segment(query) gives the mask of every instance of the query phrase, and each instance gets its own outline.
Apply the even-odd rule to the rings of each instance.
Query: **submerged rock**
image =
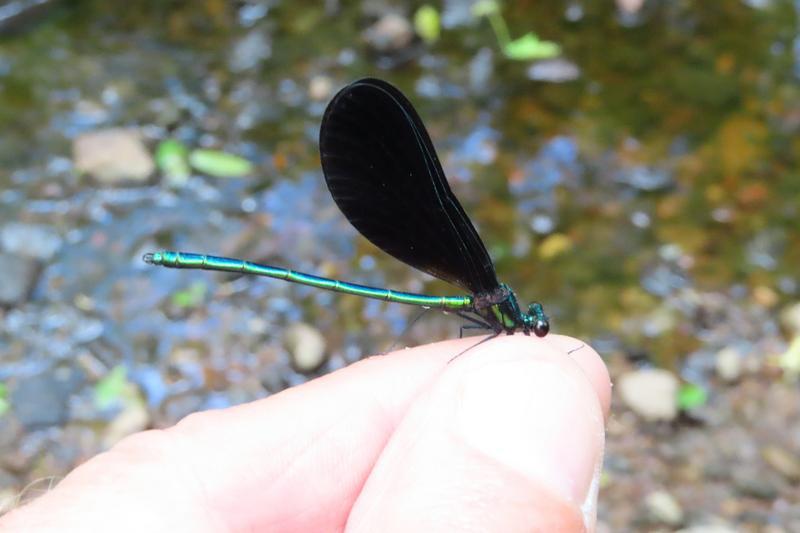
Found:
[[[561,83],[578,79],[581,74],[580,68],[575,64],[562,58],[556,58],[536,62],[529,67],[527,73],[528,78],[535,81],[541,81],[555,83]]]

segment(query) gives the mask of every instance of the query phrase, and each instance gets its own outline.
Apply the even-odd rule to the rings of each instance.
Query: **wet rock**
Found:
[[[580,68],[575,64],[563,58],[556,58],[547,60],[537,61],[528,68],[527,75],[529,79],[536,81],[541,81],[555,83],[561,83],[578,79],[581,74]]]
[[[402,15],[395,13],[388,13],[384,15],[371,26],[364,31],[363,37],[370,47],[379,52],[393,52],[404,48],[410,44],[414,35],[413,27],[410,21]]]
[[[62,246],[62,240],[58,233],[52,228],[47,226],[21,223],[10,223],[4,227],[0,238],[4,251],[37,260],[47,261],[53,257]]]
[[[142,141],[140,133],[134,129],[106,129],[83,134],[75,139],[73,146],[73,155],[76,170],[90,175],[99,182],[106,185],[113,185],[126,182],[145,182],[155,169],[153,158],[147,150]]]
[[[286,333],[286,346],[291,355],[293,365],[301,372],[310,372],[320,367],[325,360],[325,351],[326,345],[325,340],[319,330],[305,323],[298,323],[291,326]]]
[[[83,383],[84,377],[81,371],[71,368],[60,368],[49,370],[29,378],[20,380],[10,391],[10,397],[11,409],[23,426],[29,430],[53,426],[62,425],[67,421],[69,396]]]
[[[671,526],[676,526],[682,523],[684,518],[684,512],[678,501],[669,493],[665,491],[657,491],[648,495],[645,500],[645,506],[649,516],[652,521],[665,524]]]
[[[622,400],[637,414],[650,421],[663,420],[673,420],[677,415],[676,395],[678,390],[678,380],[675,375],[668,371],[660,369],[644,369],[624,374],[619,381],[619,389]]]
[[[39,266],[37,262],[29,258],[19,256],[12,254],[0,252],[0,272],[2,272],[2,276],[0,276],[0,305],[14,305],[24,302],[28,297],[33,287],[39,272]]]
[[[766,445],[762,451],[762,456],[767,463],[775,470],[791,482],[800,482],[800,458],[795,454],[793,454],[778,446],[772,445]]]
[[[718,377],[724,381],[730,383],[737,381],[741,375],[742,369],[742,356],[737,350],[731,347],[727,347],[717,353],[715,362],[715,366]]]

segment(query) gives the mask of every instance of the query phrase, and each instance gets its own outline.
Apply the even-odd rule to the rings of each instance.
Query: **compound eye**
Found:
[[[533,330],[537,337],[543,337],[547,335],[550,330],[550,326],[548,321],[539,319],[534,324]]]

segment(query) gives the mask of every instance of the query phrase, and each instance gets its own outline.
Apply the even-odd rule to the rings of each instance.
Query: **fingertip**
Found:
[[[602,453],[604,434],[603,410],[595,384],[583,367],[550,342],[515,336],[493,342],[469,360],[465,360],[459,376],[459,413],[462,417],[461,429],[469,442],[484,449],[516,470],[529,475],[530,479],[547,480],[574,501],[584,502],[597,462]]]
[[[593,382],[581,366],[554,342],[520,335],[500,337],[470,349],[450,363],[411,408],[389,442],[360,495],[347,526],[368,531],[387,516],[397,523],[398,530],[446,528],[448,517],[458,517],[459,523],[480,524],[484,530],[529,530],[532,523],[558,523],[567,516],[578,516],[588,528],[594,522],[595,483],[602,457],[604,438],[603,409]],[[559,503],[537,509],[535,516],[530,513],[532,501]],[[414,517],[415,524],[409,524],[406,517]],[[476,508],[474,501],[486,503]]]
[[[488,342],[469,348],[463,355],[463,359],[469,359],[472,352],[483,352],[488,360],[498,360],[502,358],[529,357],[534,356],[551,358],[558,363],[577,366],[587,378],[595,392],[605,420],[607,420],[610,410],[612,386],[608,370],[601,356],[589,345],[579,339],[563,335],[551,334],[543,338],[516,334],[511,336],[501,336]]]
[[[561,335],[551,335],[546,339],[554,346],[560,350],[582,369],[594,388],[601,406],[606,421],[610,412],[612,385],[608,369],[601,356],[589,345],[579,339]]]

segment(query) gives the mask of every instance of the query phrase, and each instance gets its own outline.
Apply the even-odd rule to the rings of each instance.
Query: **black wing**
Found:
[[[320,149],[322,165],[328,187],[337,205],[355,228],[376,246],[405,263],[476,294],[490,292],[499,286],[491,259],[474,227],[450,188],[424,125],[409,101],[399,90],[386,82],[375,79],[362,79],[343,88],[328,105],[322,121],[320,136]]]

